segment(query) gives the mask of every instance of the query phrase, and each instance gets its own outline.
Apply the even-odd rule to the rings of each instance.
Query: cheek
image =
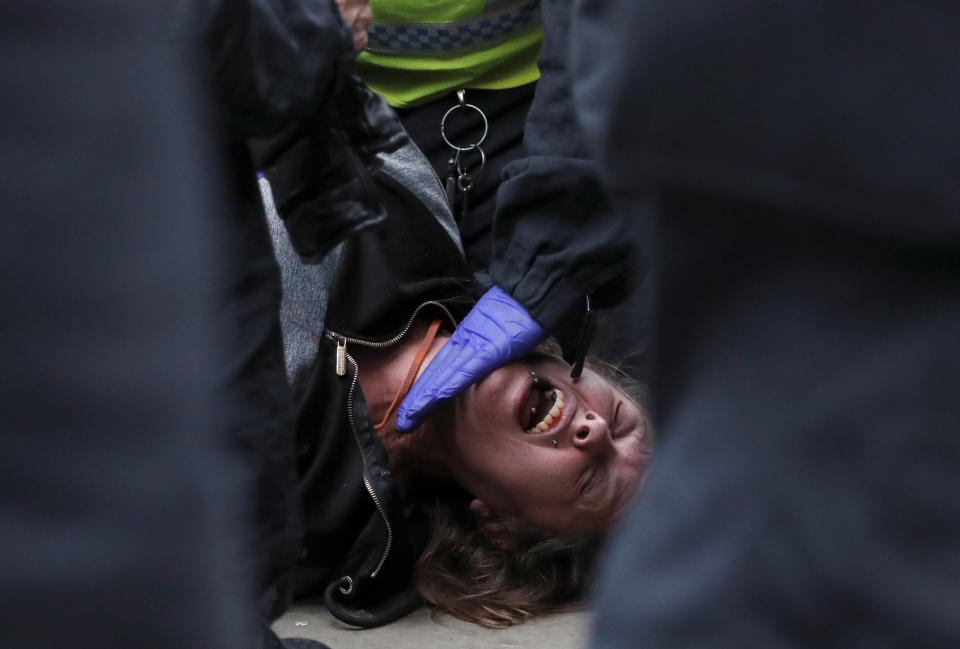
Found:
[[[529,508],[550,510],[569,505],[581,472],[584,468],[581,463],[573,461],[571,457],[565,457],[562,451],[552,449],[545,453],[534,452],[516,463],[516,497]]]
[[[627,468],[636,472],[640,470],[643,466],[648,453],[645,453],[643,445],[640,439],[636,438],[631,438],[628,440],[624,440],[624,446],[622,451],[625,462]]]
[[[512,404],[508,403],[509,394],[503,380],[486,381],[480,386],[470,390],[457,399],[457,419],[462,428],[473,434],[488,436],[496,435],[500,436],[519,431],[519,424],[513,420]]]
[[[645,452],[639,443],[633,443],[630,448],[623,453],[623,462],[620,469],[622,483],[625,489],[624,497],[629,497],[638,487],[641,483],[647,467],[650,458],[650,454]]]
[[[454,432],[455,445],[472,483],[493,490],[515,489],[519,480],[529,473],[530,467],[524,464],[524,455],[509,431],[504,431],[502,423],[479,419],[473,412],[471,416],[460,418],[457,428]]]
[[[502,488],[519,500],[528,501],[543,500],[545,495],[555,492],[560,476],[556,461],[546,456],[541,449],[523,445],[513,445],[498,450],[495,461],[491,467],[491,475],[496,475]]]

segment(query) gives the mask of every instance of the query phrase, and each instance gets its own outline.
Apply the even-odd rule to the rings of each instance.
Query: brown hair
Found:
[[[420,593],[440,611],[468,621],[496,628],[508,627],[539,615],[572,609],[583,598],[592,581],[593,565],[601,540],[597,535],[560,535],[526,526],[509,549],[499,547],[482,532],[465,506],[439,499],[427,508],[432,524],[432,537],[417,563],[417,586]]]
[[[521,531],[510,549],[499,547],[482,531],[466,505],[469,500],[455,488],[425,506],[432,523],[432,535],[417,564],[416,575],[418,592],[441,612],[472,622],[495,628],[508,627],[536,616],[573,609],[584,599],[592,583],[594,563],[603,539],[599,534],[561,534],[536,528],[526,522],[516,522]],[[643,408],[645,397],[642,386],[612,365],[588,357],[587,366],[615,385]],[[559,357],[559,346],[549,341],[538,348],[536,353]]]

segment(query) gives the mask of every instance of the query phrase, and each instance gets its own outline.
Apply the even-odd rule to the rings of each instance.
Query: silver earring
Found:
[[[555,448],[558,448],[558,441],[555,439],[552,440],[552,441]]]

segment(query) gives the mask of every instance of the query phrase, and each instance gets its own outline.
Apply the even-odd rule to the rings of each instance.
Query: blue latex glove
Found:
[[[533,350],[547,335],[542,326],[532,318],[520,304],[495,285],[484,294],[459,325],[450,338],[433,359],[407,395],[397,411],[397,431],[408,432],[418,427],[440,402],[463,391],[472,384],[484,378],[492,371]]]

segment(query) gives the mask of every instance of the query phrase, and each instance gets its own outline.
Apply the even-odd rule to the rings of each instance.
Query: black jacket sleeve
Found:
[[[504,180],[498,192],[494,239],[495,251],[490,273],[493,281],[520,302],[561,344],[566,354],[571,353],[580,329],[585,295],[604,289],[607,294],[618,294],[610,286],[624,280],[628,250],[620,215],[612,210],[601,186],[595,162],[590,157],[579,128],[573,104],[568,64],[570,0],[544,0],[541,7],[544,35],[539,61],[541,76],[525,127],[524,140],[527,156],[504,168]]]
[[[280,0],[188,0],[178,4],[174,27],[176,34],[201,47],[201,59],[208,67],[205,78],[211,79],[214,92],[230,126],[244,136],[269,135],[312,114],[329,93],[342,65],[354,58],[352,34],[344,22],[334,0],[302,0],[295,2]]]

